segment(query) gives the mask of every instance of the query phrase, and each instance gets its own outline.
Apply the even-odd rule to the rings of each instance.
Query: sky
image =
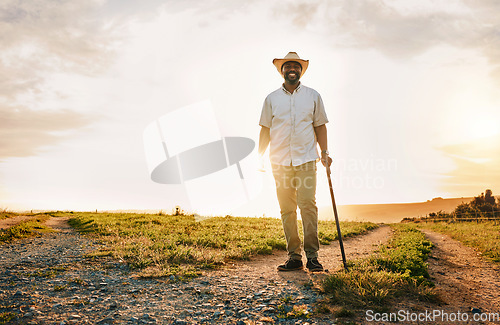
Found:
[[[492,0],[401,1],[389,0],[238,1],[218,0],[163,1],[97,0],[24,1],[6,0],[0,6],[0,209],[19,210],[161,210],[169,212],[176,206],[191,212],[260,216],[280,216],[269,162],[261,174],[262,190],[243,205],[223,211],[191,211],[189,194],[184,185],[160,184],[152,182],[142,135],[147,126],[166,114],[195,103],[210,101],[221,137],[246,137],[258,143],[260,113],[265,96],[281,86],[282,78],[272,64],[272,59],[284,57],[291,50],[310,62],[301,82],[321,93],[326,108],[329,150],[332,157],[334,190],[338,204],[418,202],[438,197],[471,197],[490,187],[495,195],[500,181],[500,2]],[[324,168],[318,167],[317,206],[328,206],[330,201]],[[173,142],[189,136],[203,137],[187,117]]]

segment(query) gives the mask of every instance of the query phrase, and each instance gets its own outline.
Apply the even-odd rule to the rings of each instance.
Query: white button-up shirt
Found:
[[[299,84],[293,93],[288,92],[283,86],[267,96],[264,102],[259,125],[270,128],[270,159],[272,164],[288,166],[292,165],[297,166],[319,158],[316,143],[317,143],[314,128],[322,125],[328,122],[323,102],[318,92],[311,88]]]

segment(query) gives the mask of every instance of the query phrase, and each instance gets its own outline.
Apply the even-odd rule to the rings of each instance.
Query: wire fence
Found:
[[[495,225],[500,223],[500,211],[482,212],[478,211],[474,213],[457,213],[453,212],[449,213],[435,213],[429,214],[424,217],[417,218],[412,221],[429,222],[472,222],[493,221]]]

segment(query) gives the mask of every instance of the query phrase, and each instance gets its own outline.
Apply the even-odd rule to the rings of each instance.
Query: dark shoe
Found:
[[[290,258],[285,264],[281,265],[278,266],[278,270],[281,271],[289,271],[298,270],[303,268],[303,263],[301,260],[297,260],[293,259]]]
[[[323,266],[319,263],[317,258],[311,258],[309,259],[308,260],[306,266],[311,272],[320,272],[324,270]]]

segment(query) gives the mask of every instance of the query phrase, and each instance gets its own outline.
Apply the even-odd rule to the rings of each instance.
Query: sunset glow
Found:
[[[189,196],[181,185],[156,184],[152,181],[144,153],[143,130],[153,121],[181,107],[208,100],[212,103],[220,137],[246,137],[258,143],[259,118],[265,96],[280,86],[283,81],[271,61],[293,50],[311,62],[301,81],[321,93],[329,120],[328,127],[329,150],[334,160],[332,168],[335,193],[339,204],[393,203],[425,201],[434,197],[471,197],[490,187],[495,195],[500,192],[500,62],[497,53],[500,5],[490,1],[453,1],[437,4],[433,1],[312,1],[300,4],[290,1],[250,1],[242,5],[232,1],[191,2],[94,0],[63,1],[58,7],[42,1],[12,1],[0,4],[0,65],[2,86],[0,90],[0,208],[15,210],[46,209],[77,210],[171,210],[178,205],[190,212]],[[266,173],[259,173],[263,189],[257,197],[237,208],[216,213],[255,216],[280,216],[273,179],[268,164]],[[330,205],[324,167],[318,167],[317,201],[320,207]],[[183,131],[169,136],[196,140],[198,119],[183,121]]]

